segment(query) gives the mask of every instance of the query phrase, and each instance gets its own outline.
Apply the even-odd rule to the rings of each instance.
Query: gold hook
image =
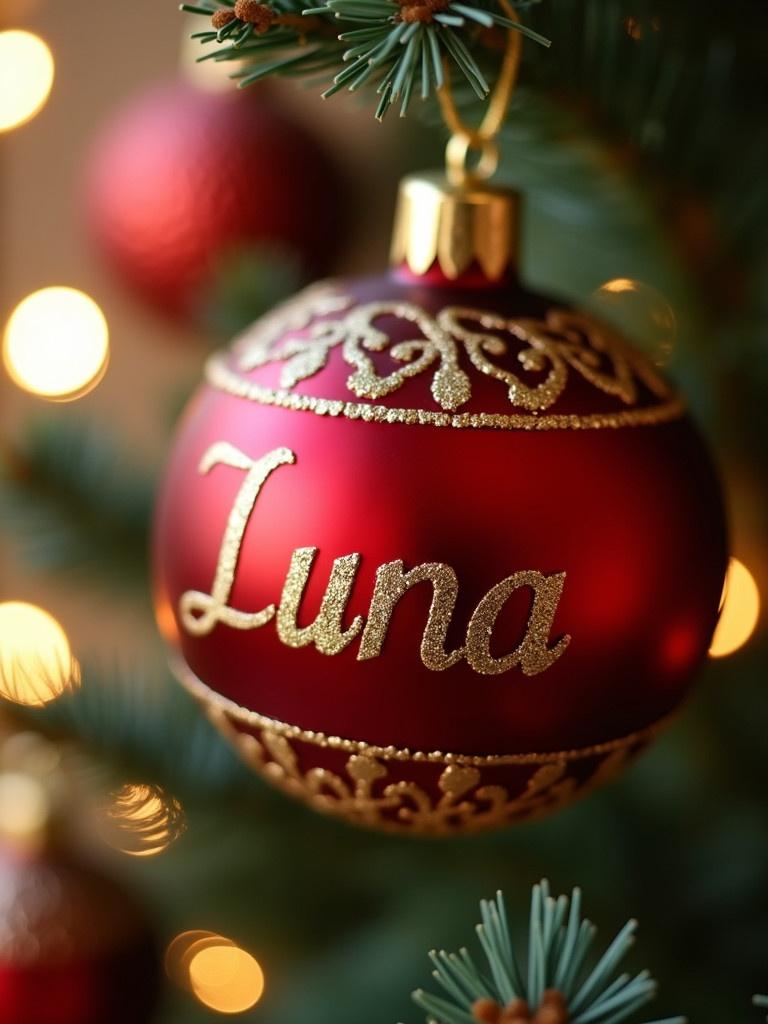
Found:
[[[495,140],[503,124],[510,105],[518,75],[522,51],[522,36],[519,30],[509,28],[506,49],[498,80],[489,100],[487,109],[479,127],[475,130],[464,122],[456,106],[451,89],[447,61],[444,84],[437,92],[444,120],[452,134],[446,150],[446,160],[448,177],[452,184],[462,185],[475,180],[487,180],[495,173],[499,162],[499,151]],[[507,0],[498,1],[511,21],[520,22],[517,13]],[[480,153],[479,163],[471,171],[466,164],[472,150]]]

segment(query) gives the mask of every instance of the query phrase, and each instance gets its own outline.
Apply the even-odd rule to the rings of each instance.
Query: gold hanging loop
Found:
[[[464,122],[456,106],[450,84],[449,69],[446,61],[444,85],[436,91],[444,120],[452,134],[446,150],[446,159],[448,178],[454,184],[461,185],[490,178],[496,171],[499,161],[499,151],[495,139],[502,127],[511,102],[519,70],[522,50],[522,36],[519,30],[510,28],[507,34],[507,42],[503,61],[497,82],[488,102],[488,107],[479,127],[475,129]],[[518,23],[519,19],[516,11],[507,0],[498,0],[508,19]],[[468,165],[469,156],[473,151],[479,154],[478,162],[472,169]]]

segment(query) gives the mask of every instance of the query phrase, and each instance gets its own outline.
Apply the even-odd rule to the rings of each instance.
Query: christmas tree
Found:
[[[228,1013],[250,1021],[356,1024],[361,1020],[500,1024],[755,1019],[768,971],[768,828],[761,780],[767,718],[759,597],[765,577],[765,246],[768,223],[764,131],[766,12],[742,0],[714,13],[684,0],[659,5],[625,0],[326,0],[207,0],[183,5],[126,0],[94,15],[90,3],[11,0],[0,14],[3,366],[0,445],[0,1017],[14,1024],[193,1023]],[[711,450],[726,500],[730,557],[714,634],[726,558],[714,477],[680,398]],[[405,179],[388,275],[382,273],[399,175],[444,165],[449,173]],[[481,960],[466,949],[478,899],[504,891],[481,907]],[[706,649],[691,699],[676,712]]]

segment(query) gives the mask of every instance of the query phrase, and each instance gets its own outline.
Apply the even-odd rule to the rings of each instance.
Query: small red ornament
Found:
[[[0,844],[0,1019],[9,1024],[143,1024],[152,1018],[159,992],[158,955],[145,923],[130,895],[113,881],[72,861],[57,856],[27,853]]]
[[[647,361],[604,326],[554,300],[527,292],[511,271],[516,204],[509,194],[487,189],[465,189],[422,178],[405,182],[390,274],[315,287],[263,319],[208,364],[205,384],[186,414],[162,490],[156,527],[157,606],[181,677],[250,763],[273,783],[322,810],[374,827],[436,833],[480,830],[549,811],[607,778],[639,751],[684,698],[712,637],[725,568],[726,546],[720,491],[707,452],[679,397]]]
[[[182,82],[152,88],[138,96],[116,115],[97,139],[85,171],[86,214],[95,243],[125,283],[145,301],[168,314],[196,323],[215,300],[221,277],[239,259],[274,257],[295,265],[308,278],[329,271],[338,248],[343,210],[342,184],[338,172],[320,145],[279,105],[270,88],[214,94]]]

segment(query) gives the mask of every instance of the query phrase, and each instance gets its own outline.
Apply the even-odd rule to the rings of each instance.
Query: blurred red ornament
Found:
[[[148,303],[173,316],[197,323],[216,301],[223,277],[242,261],[261,260],[270,271],[280,262],[305,279],[330,270],[342,236],[343,186],[337,170],[318,142],[279,105],[270,88],[243,91],[211,92],[180,82],[155,87],[134,99],[117,114],[97,139],[86,167],[85,192],[86,212],[94,241],[124,282]]]
[[[430,249],[422,215],[420,232],[394,251],[411,262],[377,277],[315,287],[259,322],[207,366],[207,381],[186,414],[162,490],[155,539],[157,608],[181,677],[249,762],[272,782],[315,807],[369,826],[424,832],[475,831],[550,811],[613,774],[643,747],[684,698],[712,638],[727,559],[720,491],[707,452],[680,399],[652,366],[605,327],[555,301],[526,291],[500,261],[508,247],[471,231],[456,231],[448,247]],[[431,197],[416,188],[419,218]],[[461,207],[451,223],[480,216]]]
[[[0,1020],[14,1024],[140,1024],[150,1020],[156,1006],[159,988],[158,956],[145,922],[138,911],[134,899],[112,880],[68,860],[21,851],[0,845]]]

